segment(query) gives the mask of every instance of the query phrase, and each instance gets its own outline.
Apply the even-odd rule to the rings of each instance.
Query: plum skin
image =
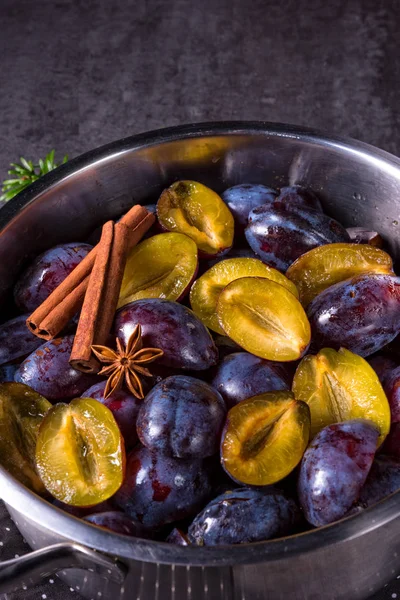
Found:
[[[326,525],[342,518],[357,501],[372,464],[376,450],[379,431],[371,421],[360,419],[352,420],[327,426],[318,433],[306,451],[301,462],[298,483],[298,497],[305,516],[308,522],[316,527]]]
[[[54,247],[44,252],[35,259],[22,274],[15,285],[14,292],[15,302],[20,309],[25,312],[30,312],[34,311],[83,259],[92,249],[91,245],[83,243],[66,243]]]
[[[293,186],[281,187],[279,195],[276,199],[276,202],[288,205],[296,204],[306,209],[315,210],[322,213],[323,211],[321,203],[318,197],[311,189],[298,185],[291,185]]]
[[[135,445],[138,439],[136,428],[136,422],[138,413],[143,401],[135,397],[124,389],[118,390],[106,399],[104,399],[104,392],[106,385],[106,381],[100,381],[81,394],[81,397],[89,397],[97,400],[109,408],[113,414],[119,428],[124,439],[126,448],[129,450]]]
[[[43,341],[29,331],[26,325],[26,320],[29,315],[25,314],[16,317],[0,325],[0,365],[11,362],[18,358],[25,357],[42,345]]]
[[[366,357],[378,351],[395,338],[400,331],[400,323],[398,316],[400,309],[400,278],[395,276],[378,274],[363,274],[333,285],[322,292],[310,303],[307,309],[307,314],[312,328],[312,349],[317,350],[324,347],[338,349],[342,346],[361,356]]]
[[[211,475],[206,461],[176,459],[140,446],[132,450],[127,459],[125,480],[113,499],[114,504],[134,520],[140,523],[147,528],[158,529],[167,524],[193,516],[205,505],[210,498],[212,493]]]
[[[230,408],[239,402],[246,399],[266,392],[284,390],[290,389],[291,382],[289,373],[283,364],[263,359],[246,352],[233,352],[224,358],[215,369],[215,374],[210,384],[221,394],[225,401],[228,408]]]
[[[73,334],[62,338],[57,338],[43,344],[22,362],[15,374],[15,381],[23,383],[31,387],[50,401],[55,401],[69,399],[80,396],[82,392],[98,381],[96,376],[82,373],[72,368],[69,364],[69,360],[74,339]]]
[[[287,204],[276,202],[272,205],[267,204],[256,208],[250,212],[245,233],[246,238],[253,251],[260,257],[262,261],[284,273],[292,263],[304,253],[318,246],[330,243],[350,241],[348,233],[340,223],[318,211],[306,209],[296,204]]]
[[[163,350],[164,354],[157,362],[157,364],[180,369],[205,370],[217,363],[218,351],[208,330],[190,309],[176,302],[160,299],[145,299],[132,302],[118,311],[115,320],[115,333],[126,344],[136,325],[140,322],[144,347],[155,347]]]
[[[207,383],[188,376],[179,375],[167,378],[155,386],[146,397],[139,411],[137,422],[137,430],[140,441],[151,450],[156,450],[173,456],[177,458],[205,458],[214,455],[218,450],[222,430],[226,415],[226,407],[224,401],[219,393]]]
[[[240,488],[223,493],[209,503],[196,517],[188,529],[188,536],[191,543],[201,546],[248,543],[265,540],[290,534],[300,519],[300,512],[294,500],[285,496],[282,492],[271,487],[264,490],[253,488]]]
[[[228,206],[235,220],[236,233],[242,233],[247,224],[249,214],[251,210],[259,206],[273,201],[277,196],[277,191],[262,184],[254,184],[244,183],[229,188],[222,193],[221,197]]]

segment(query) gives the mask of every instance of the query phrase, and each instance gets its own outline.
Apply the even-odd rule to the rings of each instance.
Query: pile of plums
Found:
[[[150,365],[151,377],[144,380],[145,400],[139,400],[122,387],[104,400],[105,378],[76,371],[68,364],[77,321],[75,317],[60,337],[45,343],[28,331],[25,320],[91,250],[89,243],[64,243],[43,253],[21,274],[14,288],[15,316],[0,326],[0,463],[22,483],[66,511],[93,524],[121,534],[195,546],[245,543],[270,539],[325,525],[363,510],[400,488],[400,282],[380,234],[360,228],[347,229],[323,211],[320,199],[312,190],[295,185],[277,190],[258,184],[240,184],[220,195],[196,181],[178,181],[162,192],[155,209],[159,219],[146,238],[130,252],[125,269],[113,333],[125,344],[140,323],[144,347],[161,348],[164,356]]]

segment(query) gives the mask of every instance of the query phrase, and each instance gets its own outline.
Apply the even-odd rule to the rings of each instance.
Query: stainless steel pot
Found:
[[[177,127],[126,138],[76,158],[39,181],[0,210],[0,300],[5,303],[19,271],[30,258],[56,243],[81,240],[106,219],[119,216],[134,203],[154,203],[162,189],[176,179],[189,178],[201,181],[218,191],[241,182],[258,182],[277,187],[295,183],[309,185],[321,195],[325,209],[347,226],[360,225],[376,229],[389,241],[392,253],[399,259],[400,160],[368,145],[286,125],[257,122],[228,122]],[[400,493],[396,494],[361,514],[315,531],[273,541],[231,547],[209,548],[184,548],[163,543],[133,539],[107,532],[68,515],[26,489],[0,467],[0,494],[21,533],[35,551],[31,555],[0,564],[0,592],[22,585],[31,585],[42,576],[56,572],[85,597],[94,599],[181,600],[333,599],[354,600],[365,598],[379,589],[400,571]]]

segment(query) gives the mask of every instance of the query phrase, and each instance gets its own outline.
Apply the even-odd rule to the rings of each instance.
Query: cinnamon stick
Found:
[[[114,227],[114,237],[110,259],[109,263],[108,276],[102,299],[102,305],[101,318],[96,331],[94,344],[101,345],[105,345],[112,326],[118,303],[120,291],[129,250],[134,238],[134,233],[123,222],[117,222]]]
[[[110,259],[114,237],[114,223],[110,221],[103,226],[101,238],[97,248],[96,256],[84,299],[80,317],[69,362],[73,368],[88,373],[96,372],[98,369],[98,362],[92,355],[91,346],[98,342],[95,339],[97,327],[102,316],[103,307],[102,302],[109,275],[109,269]]]
[[[105,345],[112,326],[116,309],[129,248],[130,238],[133,232],[124,224],[120,222],[111,228],[111,245],[109,239],[108,223],[104,226],[95,263],[90,277],[70,359],[70,363],[73,368],[86,372],[96,372],[100,369],[98,362],[92,354],[91,345]]]
[[[87,287],[90,273],[93,267],[98,249],[98,244],[92,250],[70,274],[31,315],[26,322],[29,330],[38,337],[49,340],[56,336],[66,325],[70,319],[81,307]],[[155,216],[142,206],[136,205],[121,218],[120,222],[132,229],[129,242],[131,248],[137,244],[155,221]]]

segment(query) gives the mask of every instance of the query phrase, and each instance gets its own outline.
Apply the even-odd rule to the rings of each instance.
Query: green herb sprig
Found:
[[[16,163],[11,163],[11,168],[7,173],[13,177],[3,181],[0,198],[0,202],[6,202],[10,200],[19,193],[41,177],[59,166],[55,161],[55,150],[53,149],[48,153],[44,159],[39,159],[37,164],[22,157],[20,159],[20,164]],[[66,154],[60,164],[64,164],[69,158]]]

